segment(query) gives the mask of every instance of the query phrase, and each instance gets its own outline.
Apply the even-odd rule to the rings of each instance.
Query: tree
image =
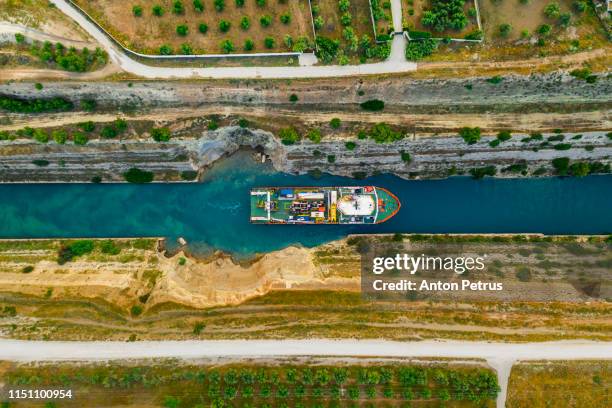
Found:
[[[287,13],[280,15],[280,21],[284,24],[286,25],[290,23],[291,19],[291,14]]]
[[[160,5],[156,5],[152,7],[152,12],[154,16],[160,17],[164,14],[164,10],[162,6]]]
[[[453,29],[458,31],[466,27],[468,23],[467,18],[463,10],[464,0],[431,0],[431,9],[425,11],[421,20],[421,23],[425,26],[432,27],[433,31],[442,32],[448,29]]]
[[[313,23],[316,30],[320,30],[323,26],[325,23],[324,19],[320,16],[318,16],[314,19]]]
[[[231,27],[231,23],[225,20],[221,20],[219,24],[219,27],[220,31],[225,33],[225,32],[229,31],[230,27]]]
[[[205,23],[200,23],[198,27],[198,29],[200,33],[205,34],[208,30],[208,25]]]
[[[159,50],[159,54],[162,55],[171,55],[172,53],[172,48],[167,44],[163,44],[165,45],[160,46]]]
[[[200,12],[200,13],[204,11],[204,5],[201,0],[193,0],[193,6],[195,10],[195,11]]]
[[[264,43],[265,47],[269,49],[274,48],[275,44],[275,42],[274,38],[270,37],[266,37],[264,40]]]
[[[170,140],[171,134],[170,130],[166,127],[161,127],[163,128],[153,128],[151,131],[151,136],[155,141],[160,142],[167,142]]]
[[[34,139],[40,143],[47,143],[49,139],[49,136],[45,130],[38,128],[34,130],[34,134],[33,135]]]
[[[260,7],[264,7],[266,4],[266,0],[256,0],[256,4]]]
[[[183,43],[182,45],[181,43],[181,52],[185,55],[191,55],[193,54],[193,50],[191,46],[187,43]]]
[[[400,151],[401,159],[404,163],[408,164],[412,161],[410,153],[406,152],[403,150]]]
[[[357,144],[355,142],[351,141],[345,143],[345,146],[347,150],[354,150],[357,146]]]
[[[343,12],[347,12],[349,10],[350,6],[350,1],[348,0],[339,0],[338,4],[339,10]]]
[[[223,40],[221,44],[221,49],[226,53],[230,53],[234,51],[235,49],[235,47],[233,43],[229,40]]]
[[[582,177],[586,176],[590,174],[590,167],[589,163],[585,162],[575,162],[570,165],[569,170],[572,175],[578,177]]]
[[[559,16],[560,12],[560,8],[559,4],[555,2],[552,2],[545,6],[544,10],[544,14],[549,18],[556,18]]]
[[[152,182],[154,178],[154,173],[146,171],[136,168],[131,168],[123,174],[125,180],[130,183],[135,183],[139,184]]]
[[[267,27],[271,24],[272,20],[271,16],[267,15],[264,15],[260,17],[260,23],[263,27]]]
[[[118,133],[116,128],[112,125],[107,125],[102,128],[101,135],[104,138],[114,138],[116,137]]]
[[[246,39],[244,45],[244,50],[246,51],[250,51],[254,49],[254,41],[251,39]]]
[[[26,39],[24,35],[20,33],[15,33],[15,40],[17,44],[21,44],[25,42],[25,38]]]
[[[341,125],[341,120],[338,118],[332,118],[330,121],[330,126],[334,129],[338,129]]]
[[[507,141],[511,139],[512,136],[510,131],[506,130],[503,130],[497,133],[497,139],[501,142]]]
[[[481,129],[478,127],[471,128],[469,127],[464,127],[459,130],[459,135],[463,138],[465,142],[471,145],[476,143],[480,140],[481,136]]]
[[[142,6],[138,5],[134,5],[132,9],[133,15],[137,17],[141,17],[143,12],[143,10]]]
[[[582,0],[575,0],[572,5],[574,9],[575,10],[580,13],[584,12],[586,10],[587,6],[587,2]]]
[[[250,26],[250,21],[248,17],[247,16],[243,16],[241,19],[240,25],[243,30],[247,30]]]
[[[500,36],[504,37],[508,37],[511,31],[512,31],[512,27],[510,24],[506,23],[499,25],[499,30]]]
[[[173,3],[173,13],[178,15],[184,13],[184,7],[181,1],[179,0],[175,0]]]
[[[352,16],[351,14],[347,12],[348,13],[343,13],[341,17],[340,16],[340,21],[343,26],[350,26],[352,23]]]
[[[225,0],[214,0],[214,5],[217,12],[222,12],[225,7]]]
[[[176,33],[180,36],[186,36],[188,33],[188,26],[184,24],[183,24],[176,26]]]
[[[245,2],[245,0],[235,0],[235,3],[237,7],[243,7]]]
[[[339,40],[333,40],[326,37],[321,36],[317,36],[315,41],[318,47],[316,53],[317,57],[321,59],[325,63],[330,63],[336,56],[338,52],[340,44]]]
[[[569,13],[561,13],[559,17],[559,22],[560,26],[565,28],[569,26],[571,21],[571,14]]]
[[[299,98],[298,97],[296,94],[291,94],[289,98],[289,101],[293,103],[297,102]]]

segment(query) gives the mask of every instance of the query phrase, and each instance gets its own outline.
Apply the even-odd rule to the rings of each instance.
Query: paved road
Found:
[[[502,408],[505,404],[509,374],[513,363],[518,360],[547,360],[612,359],[612,347],[611,343],[580,341],[529,343],[498,343],[455,341],[438,341],[404,342],[365,340],[240,340],[214,341],[147,341],[127,343],[123,342],[56,342],[40,341],[0,340],[0,360],[17,361],[59,361],[158,358],[196,358],[225,356],[242,357],[299,356],[361,356],[416,357],[484,358],[497,372],[501,390],[497,402],[497,407]]]
[[[110,58],[115,62],[125,71],[146,78],[188,78],[199,77],[223,79],[230,78],[313,78],[396,73],[407,72],[416,70],[416,63],[405,61],[403,48],[395,44],[395,38],[391,57],[383,62],[370,64],[339,66],[309,66],[287,67],[221,67],[199,68],[174,68],[149,66],[134,60],[121,51],[98,27],[93,24],[72,6],[64,0],[53,0],[57,8],[74,20],[97,41],[98,41],[109,54]],[[405,39],[401,38],[397,42],[404,44]]]

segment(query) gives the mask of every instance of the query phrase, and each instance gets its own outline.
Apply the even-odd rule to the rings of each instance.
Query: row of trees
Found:
[[[181,0],[174,0],[171,8],[171,12],[176,15],[185,15],[185,6]],[[157,17],[162,17],[166,12],[162,5],[157,4],[151,7],[151,14]],[[201,13],[205,10],[205,6],[202,0],[192,0],[193,9],[197,13]],[[132,8],[132,14],[136,17],[142,17],[144,14],[144,7],[141,5],[134,5]],[[214,8],[218,13],[224,10],[226,6],[225,0],[214,0],[213,3]],[[255,0],[255,3],[260,7],[265,7],[267,4],[267,0]],[[236,7],[241,8],[245,6],[245,0],[235,0]],[[281,0],[280,3],[286,3],[288,0]]]
[[[29,99],[0,94],[0,109],[17,113],[36,113],[73,110],[74,104],[70,101],[66,99],[58,97],[50,98],[33,98]]]
[[[0,140],[14,140],[18,137],[23,138],[33,139],[41,143],[46,143],[52,140],[59,144],[64,144],[71,138],[76,145],[85,145],[89,140],[89,134],[95,131],[97,127],[91,120],[86,122],[80,122],[75,126],[79,129],[72,131],[69,136],[68,130],[64,129],[55,129],[50,132],[44,129],[27,127],[20,129],[13,133],[6,131],[0,132]],[[127,129],[127,120],[118,117],[116,120],[103,126],[98,133],[99,137],[109,139],[114,138],[121,134],[125,133]]]
[[[35,41],[30,48],[30,53],[38,58],[43,62],[53,64],[62,69],[75,72],[84,72],[89,70],[96,66],[102,66],[106,64],[108,60],[108,54],[99,47],[92,51],[85,47],[80,51],[73,47],[66,47],[60,42],[53,44],[48,41],[42,43]]]
[[[442,32],[448,29],[452,29],[458,31],[466,27],[468,23],[468,19],[463,10],[465,0],[431,0],[431,9],[425,11],[422,18],[421,23],[425,26],[430,27],[435,31]]]

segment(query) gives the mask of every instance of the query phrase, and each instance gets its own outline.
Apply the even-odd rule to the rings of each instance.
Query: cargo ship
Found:
[[[372,186],[357,186],[355,187],[263,187],[252,189],[250,195],[251,223],[260,224],[376,224],[385,222],[396,214],[402,205],[396,196],[384,188]]]

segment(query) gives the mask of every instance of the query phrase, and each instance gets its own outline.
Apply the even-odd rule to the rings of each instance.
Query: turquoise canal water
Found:
[[[179,236],[186,237],[195,253],[219,248],[241,256],[278,249],[296,243],[312,246],[353,233],[403,232],[410,233],[492,233],[535,232],[550,234],[606,234],[612,232],[612,176],[594,176],[583,178],[551,178],[524,180],[492,179],[477,180],[461,177],[435,181],[407,181],[388,175],[375,176],[363,181],[333,176],[325,176],[317,180],[310,177],[278,173],[269,166],[257,164],[244,152],[216,164],[201,184],[46,184],[0,185],[0,238],[60,237],[111,237],[166,236],[172,242]],[[255,186],[272,185],[351,185],[367,183],[387,188],[398,196],[403,206],[396,216],[384,224],[372,226],[303,226],[253,225],[249,223],[249,189]]]

